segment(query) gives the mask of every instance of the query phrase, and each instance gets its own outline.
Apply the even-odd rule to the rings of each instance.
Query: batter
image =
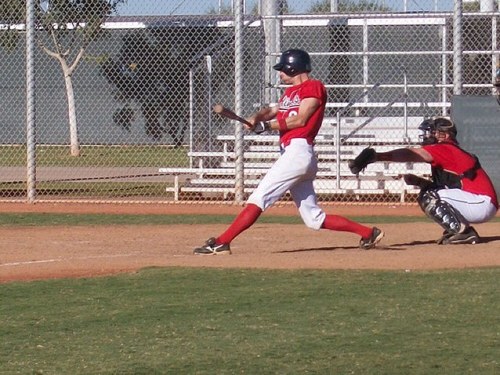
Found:
[[[313,184],[318,168],[314,148],[314,141],[322,124],[327,100],[326,88],[321,81],[311,78],[309,74],[312,70],[310,55],[305,50],[291,49],[282,53],[279,61],[273,68],[279,72],[281,81],[288,86],[276,106],[263,108],[246,119],[253,126],[245,125],[247,129],[259,133],[270,130],[279,130],[281,155],[260,182],[258,186],[248,199],[246,206],[226,231],[217,237],[209,238],[203,246],[194,249],[194,254],[204,255],[231,254],[230,245],[234,238],[254,224],[262,213],[289,191],[306,226],[315,230],[324,229],[338,231],[346,231],[354,233],[361,237],[359,245],[363,249],[372,249],[385,235],[379,228],[365,226],[338,215],[328,215],[318,206]]]

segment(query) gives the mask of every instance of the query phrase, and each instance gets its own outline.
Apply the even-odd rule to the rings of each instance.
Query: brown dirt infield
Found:
[[[475,245],[457,245],[439,246],[435,242],[442,232],[437,225],[427,222],[417,223],[383,224],[379,225],[387,234],[377,249],[366,251],[358,249],[358,237],[350,233],[323,231],[315,232],[302,225],[256,224],[236,239],[232,244],[233,256],[193,256],[192,250],[210,236],[218,234],[225,229],[225,225],[202,225],[136,226],[118,225],[108,226],[6,227],[0,228],[0,282],[70,277],[89,277],[136,271],[145,267],[185,266],[190,267],[227,267],[281,269],[354,269],[421,270],[500,266],[500,223],[496,222],[475,225],[482,238],[482,242]],[[212,213],[237,214],[242,207],[230,205],[204,205],[186,204],[178,205],[156,204],[91,204],[45,203],[41,204],[5,203],[0,205],[0,212],[95,213],[132,214],[183,214]],[[328,213],[352,216],[382,215],[423,216],[417,206],[323,206]],[[279,206],[270,209],[265,215],[296,215],[295,207]]]

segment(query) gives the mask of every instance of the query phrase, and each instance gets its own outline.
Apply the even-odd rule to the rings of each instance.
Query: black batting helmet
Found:
[[[279,62],[272,67],[276,70],[281,71],[288,75],[292,77],[305,72],[310,72],[312,69],[311,64],[311,60],[309,55],[306,51],[299,49],[289,49],[281,54]]]
[[[456,127],[452,121],[444,117],[437,117],[433,119],[426,119],[419,125],[418,129],[422,131],[421,138],[421,143],[424,145],[437,143],[437,139],[435,134],[437,131],[447,133],[451,136],[452,139],[456,139],[457,133]]]

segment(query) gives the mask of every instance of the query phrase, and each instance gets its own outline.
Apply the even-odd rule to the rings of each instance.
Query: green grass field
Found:
[[[0,283],[0,374],[423,374],[500,374],[500,305],[498,294],[499,268],[445,271],[291,271],[235,269],[151,268],[137,273],[108,277]],[[7,214],[0,214],[0,225],[88,225],[111,224],[225,223],[231,220],[230,216]],[[262,217],[265,222],[295,223],[297,217]],[[417,221],[424,218],[373,218],[369,221]]]
[[[0,213],[0,226],[26,226],[49,225],[157,225],[182,224],[230,224],[234,218],[234,215],[190,215],[186,214],[182,215],[160,215],[156,214],[144,215],[139,215],[131,214],[127,215],[117,214],[73,214],[51,213]],[[404,217],[382,216],[350,216],[349,218],[356,221],[379,223],[391,223],[416,222],[429,221],[425,216],[412,217],[408,216]],[[298,216],[268,216],[264,215],[259,218],[259,222],[268,223],[295,224],[302,224],[302,219]],[[500,217],[495,219],[500,221]]]
[[[147,269],[137,274],[100,278],[0,284],[0,336],[0,373],[11,374],[312,374],[497,374],[500,370],[500,323],[498,289],[499,269],[429,272],[291,271],[193,269]]]
[[[151,167],[187,167],[189,162],[186,149],[159,145],[115,146],[81,146],[81,157],[74,157],[70,155],[69,146],[55,146],[39,145],[36,149],[37,167],[96,168],[116,168],[125,167],[129,168],[142,167],[146,168]],[[165,193],[165,187],[172,186],[173,182],[144,182],[137,176],[136,181],[114,181],[108,177],[96,178],[79,178],[66,180],[53,178],[46,181],[38,180],[37,185],[37,192],[40,197],[74,197],[78,198],[95,197],[100,198],[105,197],[111,199],[129,197],[158,197],[173,198],[173,193]],[[0,146],[0,167],[26,167],[26,156],[27,150],[25,145],[17,145],[13,146]],[[26,182],[21,178],[20,181],[0,182],[0,197],[26,197]]]
[[[173,148],[165,146],[81,146],[81,153],[80,157],[74,157],[70,155],[69,146],[52,146],[40,145],[36,147],[37,157],[37,166],[80,167],[141,167],[154,166],[152,167],[188,166],[188,158],[186,149],[180,148]],[[0,166],[25,166],[27,149],[25,145],[17,146],[0,146]]]

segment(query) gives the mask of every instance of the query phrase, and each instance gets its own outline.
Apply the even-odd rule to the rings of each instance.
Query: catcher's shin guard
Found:
[[[467,226],[464,219],[460,213],[452,206],[448,202],[441,200],[436,190],[430,189],[428,190],[422,190],[419,195],[418,202],[421,208],[427,216],[437,223],[448,232],[454,234],[462,232]]]

